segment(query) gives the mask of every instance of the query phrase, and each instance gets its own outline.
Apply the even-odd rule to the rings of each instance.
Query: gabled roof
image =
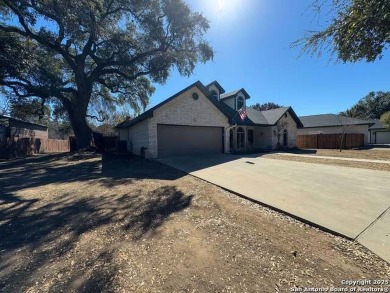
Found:
[[[160,107],[171,101],[193,87],[197,87],[213,104],[215,106],[229,119],[232,114],[229,107],[223,103],[216,101],[210,94],[207,88],[199,81],[197,81],[174,95],[151,108],[135,118],[131,120],[127,120],[115,126],[114,128],[126,128],[138,123],[146,119],[153,117],[153,112]]]
[[[283,115],[287,112],[288,112],[296,123],[298,128],[302,128],[303,124],[294,111],[291,107],[282,107],[274,109],[270,110],[262,111],[261,112],[264,116],[270,125],[275,125]]]
[[[269,126],[277,125],[276,124],[283,115],[287,112],[289,113],[297,125],[298,128],[302,128],[303,126],[300,120],[291,107],[286,107],[269,110],[265,111],[260,111],[249,107],[246,108],[247,116],[243,122],[237,113],[234,118],[232,122],[238,125],[246,125]]]
[[[321,115],[317,115],[303,116],[299,117],[303,124],[304,128],[323,127],[326,127],[352,125],[372,125],[373,123],[369,121],[344,116],[335,114],[319,114]]]
[[[370,130],[377,129],[386,129],[385,124],[378,119],[374,119],[376,120],[372,120],[369,122],[374,123],[373,125],[369,127]]]
[[[45,128],[47,131],[48,127],[46,126],[41,124],[33,123],[32,123],[18,119],[3,115],[0,115],[0,120],[1,120],[5,121],[3,120],[13,121],[25,124],[25,125],[36,126],[34,127]]]
[[[251,125],[268,126],[275,125],[280,118],[287,112],[292,116],[298,127],[303,127],[301,122],[291,107],[282,108],[266,111],[260,111],[247,107],[247,116],[243,122],[238,113],[238,112],[223,102],[213,97],[205,86],[199,81],[197,81],[191,85],[155,106],[146,111],[142,114],[131,120],[127,120],[115,126],[116,129],[129,127],[149,118],[153,117],[153,111],[171,101],[185,92],[194,87],[197,87],[222,114],[227,117],[230,124],[245,125]],[[241,91],[249,97],[250,96],[242,89],[237,91],[231,92],[236,94]]]
[[[216,81],[214,81],[205,86],[208,89],[211,85],[215,85],[218,89],[220,94],[224,94],[225,92],[224,88]]]
[[[244,90],[246,89],[240,88],[242,89],[232,91],[228,93],[226,93],[220,96],[220,99],[221,101],[224,100],[231,98],[238,94],[240,92],[244,93],[245,99],[249,99],[250,98],[249,94]]]

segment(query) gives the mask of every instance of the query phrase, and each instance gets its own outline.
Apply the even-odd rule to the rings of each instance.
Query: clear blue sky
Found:
[[[325,113],[337,113],[351,106],[371,91],[390,91],[390,51],[385,52],[383,59],[372,63],[361,62],[352,64],[334,63],[327,54],[319,58],[306,55],[299,57],[300,49],[290,49],[290,44],[304,35],[305,30],[313,29],[318,30],[328,20],[323,16],[319,19],[308,9],[313,0],[187,0],[194,10],[202,12],[212,23],[206,37],[216,51],[214,61],[198,65],[191,77],[181,77],[175,70],[164,85],[156,85],[156,91],[149,103],[153,106],[194,82],[199,80],[206,84],[216,79],[228,91],[244,87],[251,97],[247,104],[271,102],[293,107],[298,115],[305,115]]]

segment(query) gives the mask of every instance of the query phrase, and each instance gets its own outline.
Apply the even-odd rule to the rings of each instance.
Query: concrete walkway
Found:
[[[287,156],[296,156],[312,158],[317,159],[332,159],[336,160],[353,161],[363,162],[376,163],[390,164],[390,161],[388,160],[383,160],[363,159],[355,158],[341,157],[323,156],[311,155],[299,154],[289,153],[285,153],[278,152],[274,153],[271,154],[273,154]]]
[[[390,263],[390,172],[307,163],[291,161],[269,159],[256,156],[210,155],[208,156],[185,157],[158,159],[158,161],[217,185],[251,199],[287,213],[303,220],[358,241]]]

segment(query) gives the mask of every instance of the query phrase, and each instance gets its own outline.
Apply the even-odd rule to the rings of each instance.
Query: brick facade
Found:
[[[170,124],[194,126],[210,126],[223,127],[227,128],[229,125],[228,120],[203,94],[197,87],[192,87],[170,102],[160,107],[153,112],[153,117],[148,119],[149,146],[145,155],[150,158],[154,158],[158,157],[157,125],[158,124]],[[192,93],[197,93],[199,97],[197,100],[193,100]]]

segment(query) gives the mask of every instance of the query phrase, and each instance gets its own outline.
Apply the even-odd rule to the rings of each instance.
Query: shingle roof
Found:
[[[268,125],[269,123],[262,113],[262,112],[257,110],[250,107],[247,107],[246,109],[247,115],[250,121],[251,121],[255,124]]]
[[[218,89],[220,94],[224,94],[225,92],[224,88],[216,81],[214,81],[205,86],[207,88],[208,88],[212,85],[215,85]]]
[[[225,100],[234,96],[240,92],[242,92],[247,100],[248,99],[250,98],[249,94],[245,91],[246,90],[242,88],[237,90],[236,90],[223,94],[220,96],[220,100]]]
[[[220,99],[222,100],[228,98],[237,94],[240,90],[235,90],[227,93],[223,93],[225,94],[220,95]]]
[[[321,127],[341,126],[346,125],[369,125],[374,123],[368,121],[340,115],[334,114],[321,114],[319,115],[302,116],[298,118],[302,121],[304,128]]]
[[[270,124],[275,124],[280,118],[289,108],[287,107],[281,107],[283,108],[271,109],[273,110],[262,111],[262,113],[267,120]]]
[[[199,81],[197,81],[174,95],[151,108],[135,118],[131,120],[127,120],[114,127],[117,128],[126,128],[136,124],[146,119],[153,117],[153,112],[158,108],[169,102],[177,97],[183,93],[196,86],[225,116],[229,119],[237,112],[232,109],[224,103],[218,102],[215,98],[211,97],[206,87]]]
[[[239,125],[261,125],[268,126],[275,125],[283,115],[287,112],[291,115],[294,120],[299,128],[303,127],[301,122],[291,107],[286,107],[269,110],[265,111],[261,111],[254,109],[248,106],[246,109],[247,114],[247,118],[243,122],[238,114],[235,117],[231,123],[235,123]],[[236,111],[233,112],[238,113]]]
[[[32,123],[18,119],[3,115],[0,115],[0,119],[2,120],[6,120],[18,122],[26,124],[26,125],[37,126],[39,127],[48,129],[48,127],[44,125],[35,123]]]
[[[374,119],[376,120],[372,120],[369,122],[374,123],[373,125],[368,128],[370,129],[383,129],[387,128],[385,127],[383,122],[382,122],[378,119]]]
[[[167,99],[135,118],[131,120],[127,120],[117,125],[115,128],[126,128],[136,124],[146,119],[153,117],[153,111],[172,100],[188,90],[195,86],[208,98],[213,105],[227,117],[230,124],[245,125],[265,125],[263,126],[274,125],[282,116],[287,110],[296,122],[299,128],[303,125],[291,107],[286,108],[282,108],[266,111],[259,111],[250,107],[246,108],[247,114],[246,118],[243,122],[237,111],[232,108],[220,100],[220,101],[211,96],[207,88],[199,81],[191,85]],[[232,95],[236,94],[240,91],[243,91],[247,95],[244,89],[234,91],[224,95]]]

